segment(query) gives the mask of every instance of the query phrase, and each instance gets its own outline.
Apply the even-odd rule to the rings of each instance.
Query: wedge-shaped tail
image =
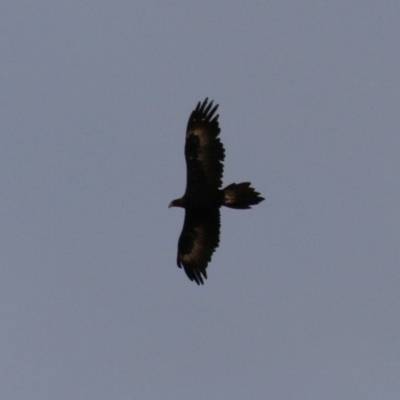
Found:
[[[223,190],[223,205],[235,209],[248,209],[264,200],[256,190],[250,186],[251,182],[244,182],[239,184],[233,183],[231,184],[224,189]]]

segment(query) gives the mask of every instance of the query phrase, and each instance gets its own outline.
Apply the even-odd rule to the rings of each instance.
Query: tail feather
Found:
[[[250,186],[250,182],[244,182],[238,184],[234,183],[229,185],[223,191],[224,198],[223,199],[223,204],[224,206],[236,209],[247,209],[252,208],[249,206],[255,205],[259,203],[264,200],[256,190]]]

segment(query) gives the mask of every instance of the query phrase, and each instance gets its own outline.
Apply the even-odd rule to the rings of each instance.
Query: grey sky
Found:
[[[400,270],[400,132],[400,3],[396,1],[200,1],[3,1],[0,7],[1,64],[0,175],[1,179],[0,380],[2,398],[31,400],[188,399],[382,400],[400,398]],[[222,210],[221,243],[208,269],[209,278],[202,288],[191,282],[175,264],[177,242],[183,222],[183,210],[166,208],[171,200],[182,195],[185,187],[184,132],[191,109],[207,96],[220,104],[221,137],[226,149],[224,184],[250,180],[267,200],[250,211]]]

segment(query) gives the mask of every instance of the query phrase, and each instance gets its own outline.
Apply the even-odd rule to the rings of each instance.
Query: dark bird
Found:
[[[235,209],[248,209],[264,200],[257,191],[250,186],[250,182],[233,183],[222,189],[223,162],[225,157],[224,148],[219,138],[220,131],[218,119],[219,115],[214,115],[219,105],[213,106],[213,100],[209,104],[207,97],[203,103],[199,102],[189,118],[186,132],[185,155],[187,170],[187,184],[184,196],[171,202],[169,207],[181,207],[185,209],[185,217],[182,231],[178,243],[177,264],[179,268],[183,267],[189,279],[199,284],[204,284],[203,279],[207,278],[206,268],[211,259],[212,255],[219,244],[220,228],[220,207],[224,206]]]

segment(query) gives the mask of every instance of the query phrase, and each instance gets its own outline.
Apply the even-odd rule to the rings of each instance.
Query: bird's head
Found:
[[[178,199],[176,199],[172,201],[169,205],[169,208],[174,207],[182,207],[183,209],[184,205],[184,199],[182,198]]]

